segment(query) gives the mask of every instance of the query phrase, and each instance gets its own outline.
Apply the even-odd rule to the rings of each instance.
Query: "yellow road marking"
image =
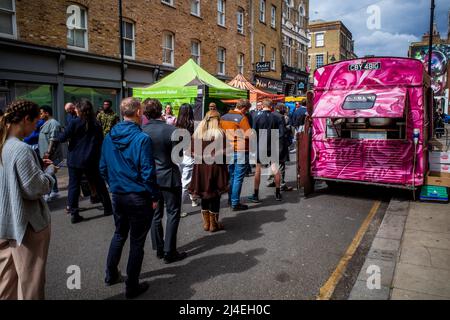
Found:
[[[353,256],[357,249],[373,218],[381,205],[381,201],[376,201],[372,207],[368,215],[364,221],[361,226],[349,247],[344,255],[341,259],[335,270],[326,283],[322,286],[316,299],[319,300],[329,300],[334,292],[336,287],[343,275],[346,269],[349,262]]]

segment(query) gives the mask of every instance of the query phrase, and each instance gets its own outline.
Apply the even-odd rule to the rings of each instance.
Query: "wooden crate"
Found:
[[[450,188],[450,173],[435,172],[431,172],[427,175],[425,183],[426,185],[430,185],[448,187]]]

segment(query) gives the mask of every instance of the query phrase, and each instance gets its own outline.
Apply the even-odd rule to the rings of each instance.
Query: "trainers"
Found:
[[[109,280],[105,279],[105,283],[107,287],[112,286],[119,283],[123,282],[125,280],[124,275],[123,277],[120,270],[119,270],[116,277],[112,279]]]
[[[149,285],[147,282],[143,282],[143,283],[138,284],[138,286],[134,288],[126,288],[126,294],[125,292],[126,299],[132,299],[137,297],[147,291],[149,287]]]
[[[164,256],[164,262],[165,264],[169,264],[175,262],[180,261],[186,258],[187,257],[187,253],[185,252],[180,252],[176,251],[173,253],[165,253]]]
[[[79,223],[83,221],[84,221],[84,217],[83,217],[79,215],[73,215],[71,218],[72,225],[73,224]]]
[[[282,201],[282,195],[280,194],[276,194],[275,196],[275,200],[278,201]]]
[[[267,187],[275,187],[275,185],[276,187],[275,182],[271,182],[267,184]]]
[[[248,210],[248,206],[240,203],[239,203],[236,205],[232,206],[232,211],[243,211]]]
[[[192,207],[198,207],[200,204],[200,200],[199,199],[195,199],[193,200],[192,201]]]
[[[188,216],[189,214],[186,212],[182,212],[180,215],[181,218],[184,218]]]
[[[261,203],[261,201],[260,201],[258,196],[254,195],[252,195],[248,197],[248,201],[249,201],[253,203]]]

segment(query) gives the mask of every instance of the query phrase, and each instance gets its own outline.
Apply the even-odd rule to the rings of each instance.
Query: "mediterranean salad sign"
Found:
[[[358,63],[349,65],[349,71],[365,71],[380,70],[381,68],[381,62],[365,62],[361,63]]]

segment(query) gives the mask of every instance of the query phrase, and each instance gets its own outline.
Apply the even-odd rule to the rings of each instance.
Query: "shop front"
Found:
[[[284,86],[283,82],[279,80],[266,77],[263,77],[255,75],[255,87],[274,94],[283,94],[284,90]]]
[[[309,74],[301,69],[294,68],[284,65],[283,67],[282,80],[284,84],[284,94],[287,96],[296,96],[305,95],[308,89]]]
[[[17,41],[5,40],[0,40],[0,86],[0,109],[4,109],[10,101],[17,99],[29,99],[41,105],[48,105],[53,108],[55,118],[64,124],[64,104],[78,100],[82,98],[89,99],[93,104],[96,111],[101,107],[104,100],[111,100],[113,104],[113,109],[118,112],[121,97],[120,60],[112,58],[94,55],[85,52],[32,45]],[[126,88],[138,87],[154,81],[155,66],[126,61]],[[124,93],[127,97],[129,92]]]

